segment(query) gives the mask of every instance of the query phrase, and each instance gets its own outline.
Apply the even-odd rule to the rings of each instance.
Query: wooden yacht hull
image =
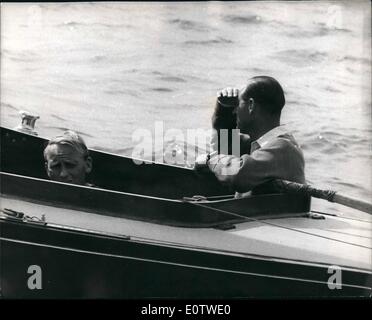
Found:
[[[342,270],[342,289],[330,289],[328,282],[330,275],[328,271],[329,266],[263,257],[218,252],[210,250],[203,250],[169,244],[145,243],[129,239],[81,231],[61,229],[57,227],[31,226],[20,223],[1,220],[2,279],[1,292],[3,298],[148,298],[152,297],[185,298],[231,298],[268,297],[272,298],[295,297],[364,297],[371,296],[370,273],[354,270]],[[32,264],[41,267],[41,289],[29,289],[27,280],[32,276],[26,272]]]

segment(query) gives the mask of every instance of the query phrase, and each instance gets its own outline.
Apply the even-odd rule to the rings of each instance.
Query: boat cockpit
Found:
[[[212,174],[202,176],[191,169],[157,163],[143,163],[138,165],[131,158],[94,150],[89,150],[95,164],[90,178],[97,187],[90,187],[50,181],[45,173],[43,152],[48,140],[37,136],[1,127],[1,196],[19,198],[55,206],[87,211],[168,225],[188,227],[216,227],[246,221],[248,217],[262,218],[303,214],[310,211],[310,200],[307,196],[288,194],[264,194],[234,200],[233,192],[220,184]]]

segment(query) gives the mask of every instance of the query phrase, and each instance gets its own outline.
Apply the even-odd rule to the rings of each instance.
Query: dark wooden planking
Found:
[[[287,194],[262,195],[230,200],[204,202],[202,206],[211,206],[207,208],[180,201],[158,198],[88,187],[55,182],[10,174],[0,173],[1,190],[2,194],[30,200],[53,206],[57,206],[79,210],[97,212],[103,214],[153,222],[161,224],[189,227],[213,227],[225,223],[234,223],[244,221],[244,218],[235,217],[224,212],[213,210],[213,208],[224,210],[246,216],[258,216],[273,215],[283,213],[287,214],[303,212],[308,212],[310,208],[310,203],[308,198]]]
[[[0,219],[0,242],[3,257],[1,278],[3,298],[133,298],[156,297],[182,297],[186,298],[209,297],[213,298],[228,297],[336,297],[367,296],[371,294],[371,273],[360,270],[344,269],[342,275],[343,290],[330,290],[327,285],[328,273],[328,265],[324,265],[282,260],[274,260],[270,257],[231,255],[220,252],[210,252],[153,243],[146,243],[105,235],[31,224]],[[42,268],[43,286],[42,290],[31,290],[27,289],[28,267],[35,264]]]
[[[45,170],[43,152],[45,146],[48,141],[39,137],[33,136],[12,130],[0,127],[1,141],[1,146],[0,169],[2,171],[44,179],[48,179]]]
[[[103,188],[158,197],[174,199],[178,199],[185,196],[202,195],[207,196],[228,194],[233,192],[220,184],[213,174],[199,175],[194,171],[190,169],[154,163],[137,165],[131,158],[121,157],[96,151],[92,151],[92,156],[94,160],[94,171],[91,178],[94,183]]]

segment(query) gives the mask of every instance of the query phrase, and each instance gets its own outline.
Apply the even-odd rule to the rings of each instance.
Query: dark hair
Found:
[[[263,107],[263,109],[272,114],[280,114],[282,109],[285,104],[285,99],[283,90],[281,86],[277,80],[271,77],[267,76],[257,76],[250,79],[250,82],[243,92],[242,96],[242,100],[247,101],[252,98]]]

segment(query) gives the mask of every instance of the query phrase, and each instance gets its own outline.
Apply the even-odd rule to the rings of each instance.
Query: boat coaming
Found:
[[[5,197],[1,200],[2,205],[35,217],[46,216],[46,225],[30,222],[23,222],[1,219],[1,246],[4,259],[2,263],[2,295],[7,298],[27,297],[59,298],[134,298],[157,297],[203,298],[262,297],[333,297],[370,296],[371,289],[370,249],[356,246],[362,242],[353,244],[337,243],[338,247],[332,246],[330,239],[320,238],[288,230],[283,238],[283,229],[270,226],[270,230],[260,233],[259,221],[245,222],[230,230],[222,230],[211,228],[186,228],[163,225],[92,213],[53,207]],[[296,221],[296,230],[305,230],[307,222],[320,225],[327,220],[313,220],[303,217],[264,219],[263,221],[288,227]],[[29,290],[27,286],[27,270],[30,265],[39,265],[43,273],[43,290]],[[342,271],[341,289],[331,289],[328,282],[332,274],[328,270],[336,265]],[[349,250],[358,250],[351,260]]]
[[[104,189],[156,197],[171,199],[179,199],[186,196],[190,197],[197,194],[207,196],[224,195],[232,192],[220,184],[213,174],[204,175],[200,175],[190,169],[148,161],[138,164],[131,158],[90,149],[90,154],[93,160],[93,170],[89,177],[94,185]],[[27,134],[2,127],[0,127],[1,147],[0,161],[1,165],[1,171],[14,174],[48,180],[45,170],[43,152],[48,140],[43,138]]]
[[[0,172],[1,194],[30,200],[39,203],[44,203],[55,206],[100,213],[107,215],[117,216],[163,224],[186,227],[212,227],[244,221],[249,217],[261,217],[304,214],[310,210],[310,198],[289,194],[271,194],[237,199],[231,198],[220,200],[193,201],[181,199],[175,200],[141,195],[63,183]]]

